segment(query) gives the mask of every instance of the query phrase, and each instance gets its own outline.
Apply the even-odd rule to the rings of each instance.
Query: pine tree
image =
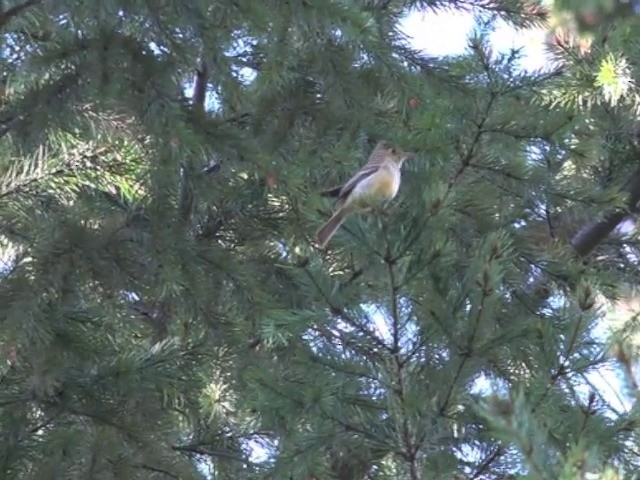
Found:
[[[532,2],[321,1],[145,2],[43,2],[5,3],[0,11],[2,79],[0,107],[0,233],[3,267],[0,289],[0,345],[7,361],[0,373],[0,477],[10,479],[210,478],[215,479],[428,479],[585,478],[586,473],[631,476],[638,467],[636,409],[621,412],[593,385],[590,373],[613,362],[620,365],[631,388],[635,355],[621,328],[615,348],[593,332],[603,317],[603,299],[614,300],[638,279],[635,239],[609,233],[635,209],[638,197],[637,144],[633,131],[638,103],[633,81],[638,50],[621,51],[636,17],[587,52],[564,44],[555,45],[558,67],[546,72],[520,73],[517,53],[492,53],[487,37],[499,19],[520,27],[542,24],[547,13]],[[314,233],[332,209],[319,192],[347,180],[381,138],[417,154],[404,168],[402,188],[386,214],[351,217],[323,252],[314,244]],[[411,49],[398,24],[410,9],[473,8],[481,21],[464,56],[431,59]]]

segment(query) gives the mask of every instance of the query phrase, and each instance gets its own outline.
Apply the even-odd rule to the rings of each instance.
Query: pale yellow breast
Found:
[[[373,195],[383,197],[388,199],[392,198],[396,195],[398,188],[398,183],[395,176],[392,172],[384,172],[385,174],[380,176],[379,180],[375,182],[374,190]]]
[[[359,183],[354,190],[351,201],[354,205],[363,206],[379,204],[394,198],[398,191],[400,182],[400,169],[391,167],[389,168],[382,168],[377,172]]]

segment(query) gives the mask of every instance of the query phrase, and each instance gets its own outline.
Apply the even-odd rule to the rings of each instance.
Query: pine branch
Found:
[[[39,4],[41,0],[27,0],[26,2],[14,6],[5,11],[0,12],[0,28],[2,28],[10,22],[13,18],[17,16],[23,11],[32,6]]]
[[[104,426],[108,426],[116,430],[129,439],[135,441],[139,441],[140,432],[134,428],[122,423],[120,423],[107,414],[86,411],[77,409],[68,405],[63,406],[57,403],[51,402],[42,402],[47,406],[55,408],[62,408],[64,413],[74,416],[83,417],[92,421],[97,425]]]
[[[590,223],[573,236],[571,241],[571,245],[579,256],[583,257],[587,255],[597,247],[627,216],[629,212],[637,211],[637,205],[640,201],[640,170],[636,170],[632,175],[624,189],[629,192],[629,198],[627,204],[628,211],[622,210],[618,210],[610,213],[600,220]]]
[[[169,314],[165,305],[156,305],[140,300],[131,305],[131,309],[135,313],[152,329],[153,333],[152,339],[153,343],[158,343],[166,339],[168,336]]]
[[[312,273],[308,268],[304,268],[304,270],[310,280],[327,305],[332,314],[340,318],[344,322],[355,329],[366,338],[371,340],[380,348],[386,351],[390,351],[390,349],[386,343],[349,316],[342,308],[334,303],[324,291]],[[349,342],[346,344],[355,348],[356,346],[362,349],[363,345]]]
[[[75,70],[59,77],[56,82],[52,82],[39,89],[33,89],[26,92],[33,107],[28,112],[20,111],[20,105],[17,106],[19,113],[12,113],[0,119],[0,138],[4,137],[14,128],[30,116],[38,113],[42,106],[51,102],[58,97],[66,93],[81,82],[81,75]]]
[[[502,447],[498,446],[491,452],[486,456],[482,462],[478,467],[470,478],[470,480],[474,480],[482,478],[485,478],[484,475],[494,462],[496,461],[505,453]]]
[[[181,174],[180,193],[178,205],[179,216],[184,226],[187,226],[192,213],[195,199],[194,196],[194,187],[191,172],[188,166],[183,165],[181,168]]]
[[[182,477],[180,477],[165,469],[164,469],[146,464],[135,464],[134,467],[156,473],[160,473],[166,476],[177,480],[181,480]]]
[[[402,455],[409,464],[410,476],[411,480],[419,480],[420,477],[417,469],[416,456],[421,442],[416,442],[412,435],[406,410],[406,388],[404,378],[404,371],[405,362],[401,355],[401,347],[400,343],[401,329],[401,323],[398,305],[398,296],[399,294],[393,260],[390,246],[387,242],[387,249],[385,257],[389,278],[390,290],[391,311],[393,326],[393,339],[392,354],[394,361],[397,384],[395,390],[402,409],[402,433],[405,450]]]
[[[77,149],[66,152],[66,157],[64,165],[47,171],[45,159],[53,155],[41,147],[31,159],[10,169],[6,175],[7,179],[0,178],[0,199],[29,192],[33,187],[37,187],[39,184],[55,178],[78,178],[80,174],[98,171],[109,173],[109,169],[94,161],[100,157],[111,152],[110,147],[98,147],[91,149]],[[103,195],[108,193],[102,191]]]
[[[35,399],[33,394],[29,392],[29,394],[18,396],[20,397],[13,398],[9,400],[6,400],[0,401],[0,407],[4,407],[19,404],[24,404],[32,401]]]
[[[196,108],[202,111],[204,108],[206,97],[206,91],[208,80],[209,73],[207,64],[203,59],[196,71],[194,90],[193,99],[193,103]]]
[[[584,319],[581,315],[572,332],[567,345],[566,350],[562,356],[564,357],[554,372],[551,373],[550,377],[545,389],[535,403],[531,408],[531,414],[533,414],[540,409],[551,392],[561,379],[569,377],[570,370],[570,360],[574,355],[574,350],[577,346],[580,328]]]
[[[18,116],[11,116],[0,120],[0,139],[4,136],[16,126],[24,117]]]
[[[484,128],[489,119],[492,110],[497,100],[498,96],[497,92],[491,90],[489,98],[480,119],[476,122],[476,130],[473,138],[465,153],[462,156],[460,165],[454,175],[450,180],[447,187],[445,198],[453,191],[453,188],[462,175],[471,164],[482,137],[486,132]]]
[[[251,462],[235,454],[221,450],[214,449],[204,446],[201,444],[189,444],[187,445],[173,445],[171,448],[175,451],[191,454],[223,458],[233,460],[246,464],[250,464]]]
[[[402,455],[402,451],[396,449],[387,442],[384,437],[379,436],[374,432],[362,427],[353,424],[341,419],[337,416],[335,411],[329,411],[325,408],[320,408],[319,411],[324,418],[342,427],[346,433],[356,433],[378,445],[388,446],[395,454]],[[260,381],[261,386],[292,403],[303,410],[308,408],[307,403],[281,390],[274,384]]]
[[[614,231],[617,226],[632,212],[638,211],[638,204],[640,201],[640,168],[633,173],[623,189],[626,190],[629,196],[626,209],[613,211],[603,217],[602,219],[594,221],[586,225],[575,234],[571,239],[570,244],[577,256],[583,258],[587,256]],[[552,291],[545,286],[548,280],[547,275],[543,273],[537,277],[534,281],[529,284],[527,291],[538,298],[543,300],[549,297]]]
[[[394,271],[394,266],[390,249],[390,247],[387,243],[387,253],[385,257],[389,276],[390,288],[391,311],[393,324],[393,344],[391,353],[397,358],[400,351],[400,328],[401,330],[397,298],[399,293]],[[400,362],[398,367],[402,368],[402,362]]]
[[[33,435],[38,434],[44,429],[50,425],[58,418],[63,414],[59,411],[54,413],[49,416],[44,420],[31,428],[25,432],[18,438],[18,442],[22,442],[30,436]]]
[[[468,361],[473,357],[473,345],[475,342],[479,330],[480,322],[485,307],[485,303],[488,297],[488,292],[484,289],[482,289],[482,295],[478,309],[473,322],[472,330],[467,341],[465,348],[461,355],[462,358],[458,366],[445,396],[445,398],[442,404],[439,408],[439,414],[444,416],[451,400],[456,386]]]

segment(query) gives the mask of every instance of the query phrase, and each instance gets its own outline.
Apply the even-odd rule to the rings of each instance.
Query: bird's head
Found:
[[[405,160],[415,155],[414,153],[405,151],[395,147],[390,142],[384,141],[380,141],[376,146],[369,161],[377,162],[375,163],[391,160],[399,166],[401,166]]]
[[[390,158],[396,162],[400,166],[402,166],[403,162],[409,158],[413,157],[415,154],[412,152],[405,151],[395,147],[387,144],[385,145],[386,157]]]
[[[394,157],[394,158],[399,165],[402,165],[404,161],[415,156],[414,152],[409,152],[393,148],[392,148],[390,152]]]

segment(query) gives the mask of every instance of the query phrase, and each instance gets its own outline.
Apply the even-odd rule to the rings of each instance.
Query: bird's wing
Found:
[[[343,185],[337,197],[341,200],[345,200],[353,190],[358,183],[377,172],[381,166],[378,164],[368,164],[363,167],[347,182]]]
[[[386,158],[388,145],[386,141],[380,141],[376,146],[370,155],[367,164],[362,167],[348,182],[341,186],[335,187],[331,189],[323,191],[320,195],[327,197],[337,197],[339,201],[345,200],[357,184],[364,179],[375,173]]]

